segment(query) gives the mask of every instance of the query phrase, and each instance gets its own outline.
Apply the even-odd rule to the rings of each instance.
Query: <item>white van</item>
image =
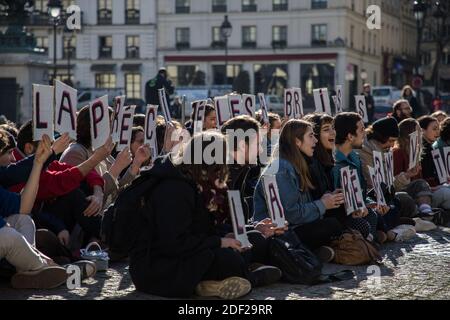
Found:
[[[388,107],[386,106],[392,107],[393,104],[400,98],[400,94],[399,90],[395,87],[391,86],[376,86],[372,88],[372,95],[374,99],[375,107],[379,106],[380,107]]]

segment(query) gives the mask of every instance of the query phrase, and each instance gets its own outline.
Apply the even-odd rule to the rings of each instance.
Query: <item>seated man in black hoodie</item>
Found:
[[[226,143],[221,134],[212,131],[199,134],[186,144],[179,155],[162,157],[157,159],[151,171],[151,175],[161,180],[152,191],[148,203],[152,208],[142,219],[141,230],[138,234],[136,245],[130,253],[130,273],[137,290],[167,297],[189,297],[195,292],[201,296],[216,296],[226,299],[234,299],[245,295],[254,287],[269,284],[278,281],[281,276],[280,270],[272,267],[260,268],[253,271],[249,271],[249,263],[254,261],[252,250],[243,251],[240,242],[230,237],[223,237],[217,233],[214,223],[214,215],[209,211],[210,199],[204,196],[205,192],[214,189],[220,189],[226,181],[228,171],[225,162]],[[223,149],[221,160],[216,158],[208,165],[203,155],[201,163],[194,162],[194,155],[200,153],[205,156],[205,150],[210,150],[213,143]]]

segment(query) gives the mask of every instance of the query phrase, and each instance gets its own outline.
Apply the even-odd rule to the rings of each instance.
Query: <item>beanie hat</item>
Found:
[[[375,132],[382,136],[387,137],[393,137],[398,138],[399,136],[399,131],[398,124],[395,118],[391,117],[386,117],[381,119],[380,119],[373,123],[372,127],[374,132]]]

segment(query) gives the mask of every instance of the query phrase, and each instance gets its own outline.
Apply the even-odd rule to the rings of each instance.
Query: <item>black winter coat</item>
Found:
[[[221,238],[216,234],[212,216],[206,209],[201,199],[194,182],[183,175],[172,163],[168,157],[164,157],[157,162],[152,170],[154,174],[164,179],[154,189],[150,197],[149,205],[152,209],[148,211],[143,224],[144,230],[140,236],[137,245],[130,254],[130,274],[135,285],[138,290],[152,294],[168,297],[188,297],[193,294],[196,286],[202,279],[212,263],[214,258],[213,250],[221,247]]]

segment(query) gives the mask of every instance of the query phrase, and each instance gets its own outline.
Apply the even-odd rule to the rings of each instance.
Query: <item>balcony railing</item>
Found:
[[[276,40],[272,41],[272,48],[275,49],[283,49],[287,47],[287,41],[285,40],[277,40],[275,41]]]
[[[312,9],[326,9],[327,7],[327,1],[312,1],[311,6]]]
[[[288,4],[286,3],[282,3],[284,4],[273,4],[273,11],[287,11],[288,9]]]
[[[97,24],[100,25],[108,25],[112,24],[112,10],[106,9],[99,9],[97,13]]]
[[[227,5],[213,5],[212,8],[212,12],[215,13],[222,13],[227,12]]]
[[[256,48],[257,45],[255,41],[243,41],[242,44],[242,48]]]
[[[112,47],[100,47],[99,52],[99,58],[111,58],[112,56]]]
[[[126,56],[126,57],[131,59],[135,59],[139,58],[139,47],[134,46],[132,47],[127,47]]]
[[[177,42],[176,44],[176,48],[177,50],[188,49],[190,48],[190,43],[188,42]]]
[[[242,5],[242,12],[256,12],[257,10],[257,5],[255,4],[250,4],[248,5]]]
[[[53,20],[47,12],[35,11],[30,13],[30,15],[26,16],[23,22],[25,26],[49,26],[53,25]],[[14,20],[5,14],[0,14],[0,26],[5,26],[10,24]],[[66,26],[66,21],[71,15],[66,13],[65,11],[62,11],[59,23],[59,25],[63,25]],[[81,25],[83,25],[83,13],[82,11],[80,17],[81,21]]]
[[[313,39],[311,42],[311,46],[316,47],[322,46],[326,46],[327,45],[327,41],[325,40]]]
[[[76,57],[76,48],[74,47],[67,47],[69,48],[64,48],[63,53],[63,59],[68,59],[70,55],[70,59],[75,59]]]
[[[128,24],[139,24],[140,22],[140,11],[135,9],[128,9],[130,10],[126,10],[126,19],[125,23]]]
[[[186,13],[190,13],[190,7],[188,6],[177,6],[175,12],[175,13],[180,14]]]
[[[211,43],[211,47],[214,49],[221,49],[225,48],[225,42],[223,41],[214,41]]]

